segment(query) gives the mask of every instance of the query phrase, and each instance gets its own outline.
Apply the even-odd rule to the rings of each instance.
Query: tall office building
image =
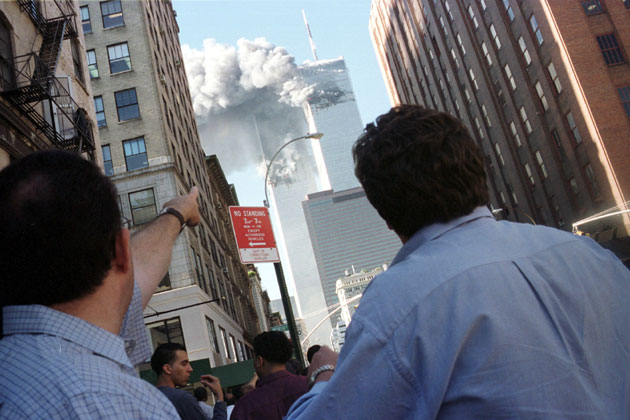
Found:
[[[173,197],[186,192],[193,186],[198,186],[201,222],[198,227],[185,229],[176,240],[169,270],[145,311],[146,322],[154,346],[162,342],[179,342],[185,344],[195,368],[194,378],[211,367],[244,360],[252,356],[251,341],[258,332],[256,313],[249,291],[249,281],[246,269],[239,261],[226,209],[237,201],[234,190],[227,182],[216,157],[206,158],[199,140],[178,38],[176,14],[170,1],[129,1],[111,0],[102,2],[82,1],[80,10],[87,47],[87,59],[94,95],[94,103],[100,133],[105,171],[117,186],[122,213],[136,227],[154,219],[164,204]]]
[[[83,153],[89,160],[100,161],[98,132],[94,130],[94,114],[85,56],[84,38],[78,26],[78,1],[1,1],[0,6],[0,168],[6,166],[13,160],[35,151],[53,148],[63,149]]]
[[[326,304],[313,251],[308,240],[308,230],[301,204],[308,194],[332,188],[340,190],[355,187],[359,184],[354,176],[351,148],[362,129],[362,125],[348,73],[343,58],[328,60],[320,60],[299,66],[299,72],[306,82],[314,86],[314,90],[305,107],[305,130],[324,133],[323,139],[298,142],[293,146],[296,168],[289,179],[271,179],[271,190],[280,223],[275,228],[283,237],[288,256],[284,269],[290,269],[296,288],[299,311],[310,333],[319,322]],[[312,334],[311,343],[327,344],[330,339],[331,323],[325,323]],[[263,145],[263,154],[268,160],[276,150],[265,150]]]
[[[389,228],[368,201],[362,188],[358,187],[338,192],[327,191],[311,194],[302,203],[311,241],[326,302],[331,313],[336,309],[335,305],[339,303],[336,284],[338,279],[350,272],[375,269],[391,262],[401,246],[401,241]],[[331,319],[334,326],[339,319],[341,313],[337,312]]]
[[[544,224],[570,230],[575,222],[577,229],[588,232],[602,242],[617,236],[627,236],[630,224],[627,213],[598,219],[592,222],[580,221],[610,210],[627,211],[630,192],[630,150],[627,133],[630,129],[630,68],[628,64],[630,37],[628,29],[629,1],[499,0],[439,0],[373,0],[369,27],[392,104],[413,103],[447,111],[460,117],[470,128],[485,153],[493,207],[507,209],[507,217],[512,220]]]

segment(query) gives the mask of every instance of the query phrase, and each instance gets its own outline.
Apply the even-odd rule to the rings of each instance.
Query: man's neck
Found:
[[[275,365],[271,365],[267,366],[264,372],[261,372],[260,377],[266,377],[278,372],[286,370],[286,366],[283,364],[273,364]]]
[[[98,296],[91,295],[74,301],[51,305],[52,309],[74,316],[88,322],[116,335],[119,335],[124,315],[120,309],[110,303],[102,302]]]
[[[156,386],[159,387],[166,387],[175,388],[175,384],[169,376],[161,375],[157,377]]]

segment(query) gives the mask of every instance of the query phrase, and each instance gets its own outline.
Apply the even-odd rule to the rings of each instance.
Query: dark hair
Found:
[[[207,390],[203,387],[198,387],[194,389],[193,393],[197,401],[206,401],[208,397],[208,395]]]
[[[115,252],[115,239],[121,228],[120,212],[116,201],[117,193],[113,184],[98,167],[77,154],[58,150],[48,150],[31,154],[14,162],[0,172],[0,278],[2,282],[0,305],[40,304],[47,305],[68,302],[88,295],[101,285],[104,277],[110,268]]]
[[[316,345],[311,346],[307,351],[307,359],[310,364],[311,362],[313,357],[321,348],[321,346],[316,344]]]
[[[255,354],[272,363],[285,364],[292,357],[293,347],[289,340],[283,332],[277,331],[268,331],[260,334],[254,338],[253,346]]]
[[[185,351],[187,350],[182,344],[174,342],[169,343],[164,343],[159,345],[155,350],[151,358],[151,368],[159,377],[162,373],[162,369],[165,364],[169,364],[170,365],[174,363],[176,359],[176,352],[180,350]]]
[[[482,152],[473,139],[464,124],[452,115],[415,105],[401,105],[378,117],[375,124],[369,123],[353,147],[355,173],[363,187],[369,201],[396,233],[410,237],[422,227],[438,222],[445,222],[470,213],[477,206],[487,205],[489,198]]]

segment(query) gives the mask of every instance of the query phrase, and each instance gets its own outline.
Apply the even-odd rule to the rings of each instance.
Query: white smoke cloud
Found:
[[[236,47],[218,43],[212,39],[205,39],[202,50],[196,50],[185,44],[182,49],[201,141],[207,154],[217,154],[227,172],[243,169],[252,165],[261,165],[263,149],[266,156],[270,156],[289,139],[306,134],[306,123],[302,107],[314,89],[300,77],[293,57],[282,47],[278,47],[263,38],[253,40],[239,39]],[[294,161],[306,145],[298,142],[292,153],[280,155],[274,163],[272,178],[276,182],[288,181],[296,167]]]

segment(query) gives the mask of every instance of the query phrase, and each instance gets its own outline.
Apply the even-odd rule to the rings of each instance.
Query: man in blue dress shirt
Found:
[[[3,308],[3,337],[0,343],[0,419],[178,419],[177,411],[161,392],[137,375],[133,366],[150,358],[151,348],[143,321],[142,311],[168,268],[174,242],[183,226],[198,224],[197,189],[164,204],[167,211],[132,237],[122,225],[115,187],[99,168],[75,154],[61,151],[45,151],[32,154],[15,162],[0,172],[0,304]]]
[[[630,273],[617,258],[591,240],[547,227],[496,221],[486,207],[489,201],[482,154],[463,124],[449,114],[404,104],[379,117],[376,124],[369,124],[354,146],[355,172],[373,206],[404,243],[388,270],[375,278],[367,288],[347,330],[346,340],[337,361],[335,353],[325,347],[316,354],[310,367],[313,388],[292,406],[287,419],[503,419],[629,419],[630,411]]]

